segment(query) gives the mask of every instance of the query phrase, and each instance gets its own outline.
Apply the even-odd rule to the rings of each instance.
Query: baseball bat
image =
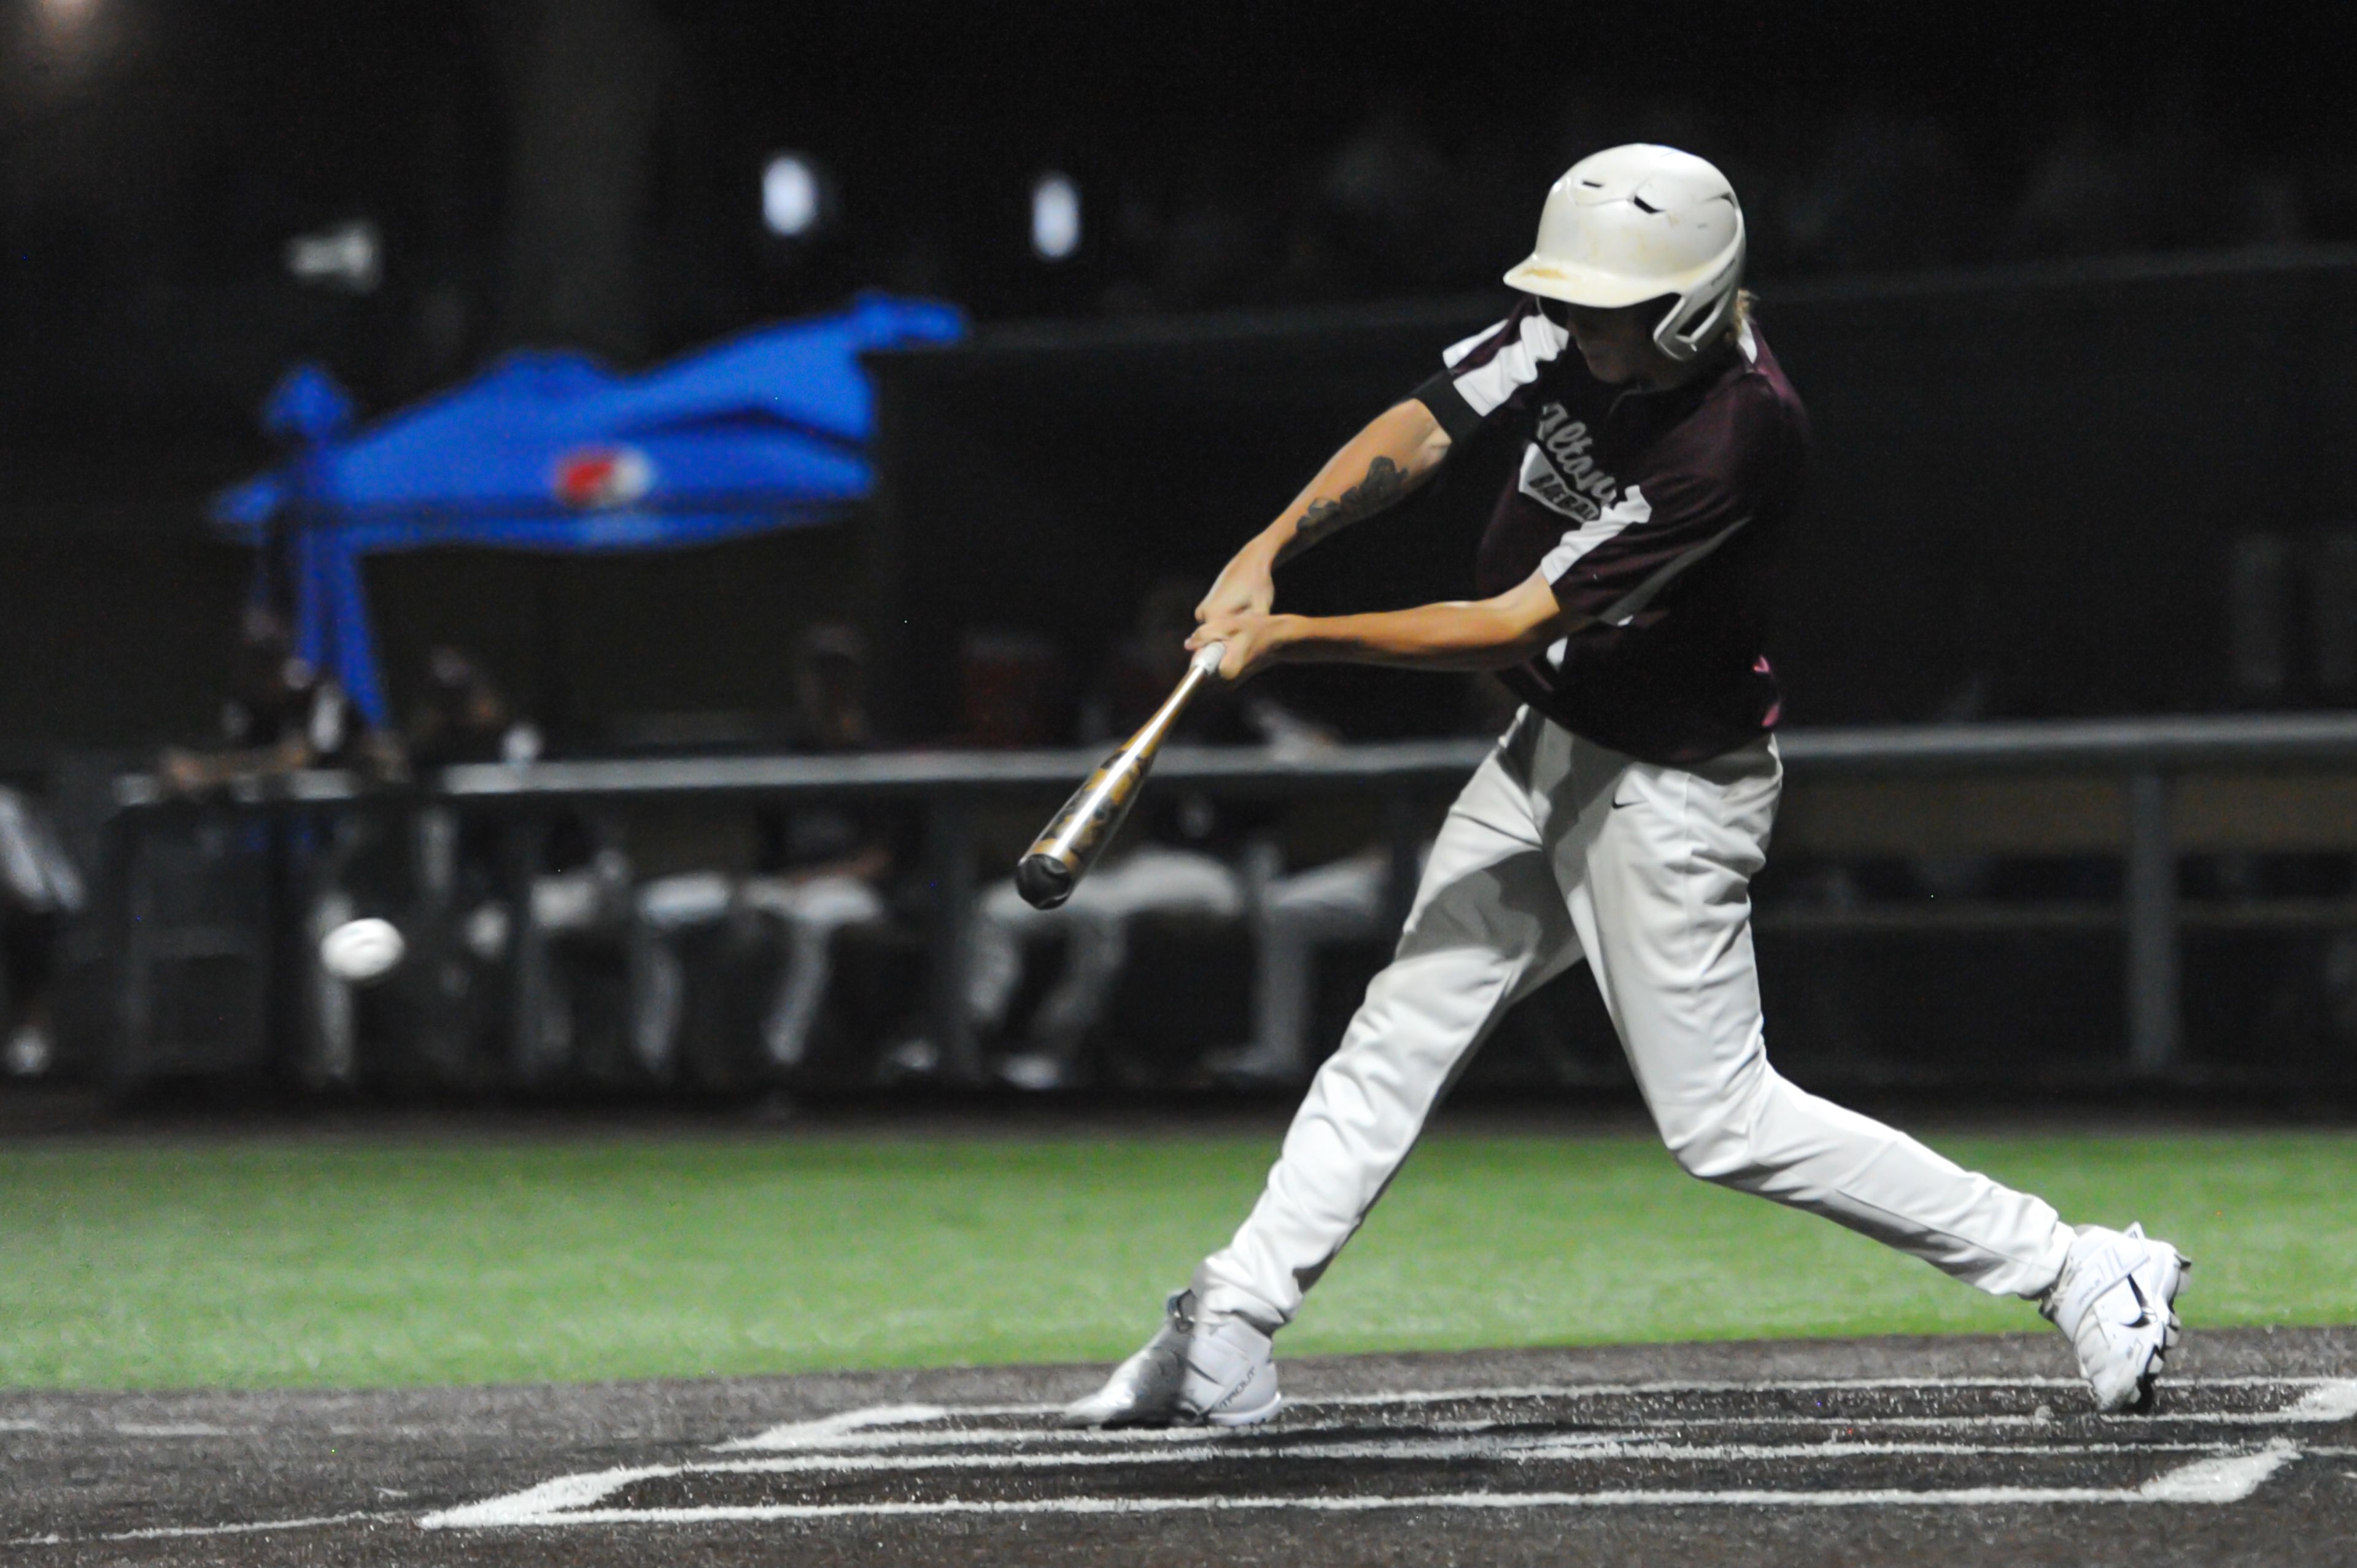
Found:
[[[1017,864],[1015,879],[1019,895],[1035,908],[1052,909],[1064,903],[1102,854],[1125,818],[1168,734],[1204,682],[1217,673],[1223,646],[1215,642],[1197,650],[1185,676],[1166,702],[1118,750],[1106,758],[1064,804]]]

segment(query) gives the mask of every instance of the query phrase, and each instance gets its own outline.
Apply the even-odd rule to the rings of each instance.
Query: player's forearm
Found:
[[[1384,412],[1345,444],[1257,541],[1271,565],[1285,559],[1387,508],[1424,483],[1446,457],[1451,439],[1420,402],[1410,399]]]
[[[1506,668],[1527,660],[1576,628],[1554,611],[1551,596],[1542,613],[1522,590],[1497,599],[1474,602],[1443,602],[1395,611],[1324,618],[1285,616],[1271,618],[1275,660],[1282,662],[1348,662],[1439,671],[1488,671]]]
[[[1274,596],[1272,573],[1279,563],[1350,525],[1383,510],[1424,482],[1446,457],[1451,440],[1423,403],[1411,399],[1381,413],[1340,450],[1285,511],[1231,560],[1196,609],[1200,620],[1234,610],[1269,610]]]

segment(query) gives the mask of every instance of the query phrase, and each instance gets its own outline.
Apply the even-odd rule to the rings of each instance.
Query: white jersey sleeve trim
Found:
[[[1558,357],[1570,340],[1567,330],[1556,326],[1541,312],[1523,316],[1516,337],[1501,344],[1477,366],[1451,378],[1455,389],[1477,415],[1486,418],[1517,391],[1537,380],[1541,368]],[[1442,354],[1444,364],[1453,372],[1478,349],[1493,342],[1505,323],[1501,323],[1451,346]]]
[[[1453,344],[1443,350],[1441,358],[1446,368],[1452,370],[1475,349],[1489,340],[1505,327],[1506,322],[1502,319]]]
[[[1604,509],[1598,518],[1565,533],[1555,546],[1543,558],[1540,569],[1551,585],[1559,581],[1578,561],[1630,527],[1648,521],[1652,515],[1651,504],[1642,494],[1641,486],[1631,485],[1620,500]]]

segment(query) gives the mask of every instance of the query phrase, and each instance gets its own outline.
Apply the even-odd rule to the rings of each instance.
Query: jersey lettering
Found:
[[[1595,521],[1613,500],[1619,489],[1617,478],[1600,469],[1589,453],[1595,440],[1586,421],[1573,419],[1560,403],[1544,404],[1522,467],[1519,483],[1520,492],[1561,515],[1583,523]]]

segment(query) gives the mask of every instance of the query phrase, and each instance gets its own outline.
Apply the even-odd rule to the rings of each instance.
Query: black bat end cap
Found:
[[[1073,890],[1075,879],[1071,869],[1061,861],[1044,854],[1026,856],[1017,866],[1015,881],[1019,894],[1028,905],[1043,910],[1055,908],[1066,901]]]

